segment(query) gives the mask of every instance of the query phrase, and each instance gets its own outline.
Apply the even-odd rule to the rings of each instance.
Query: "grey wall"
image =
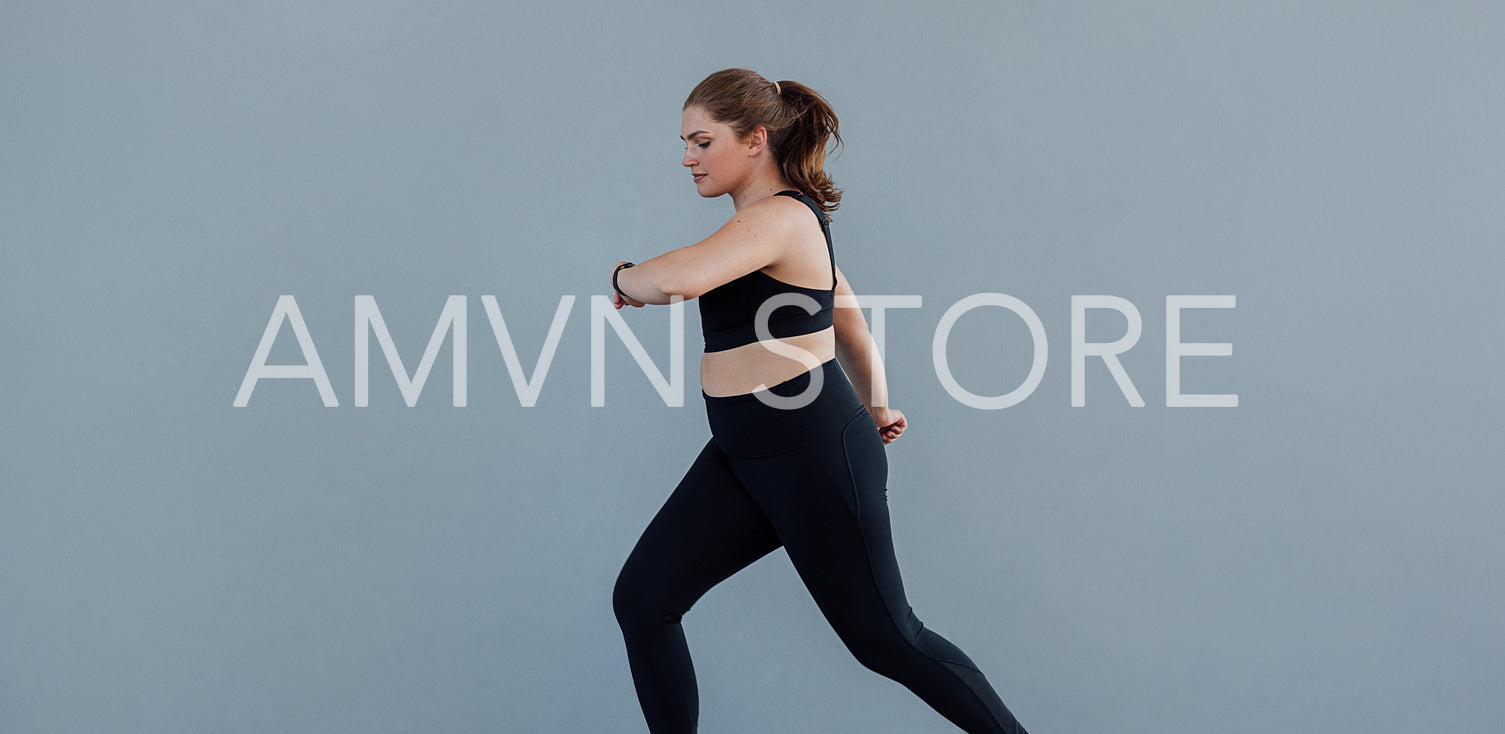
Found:
[[[590,296],[608,294],[607,269],[699,240],[731,214],[727,200],[701,201],[680,166],[679,103],[701,77],[730,65],[812,84],[839,110],[848,146],[831,169],[848,196],[833,225],[839,262],[860,293],[921,295],[922,308],[889,312],[888,366],[894,400],[912,426],[888,451],[895,541],[915,613],[971,654],[1032,732],[1492,732],[1501,720],[1502,645],[1501,306],[1505,14],[1497,3],[977,3],[924,12],[907,3],[256,3],[8,3],[0,8],[0,339],[7,388],[0,451],[0,730],[8,732],[644,732],[609,597],[621,560],[709,434],[697,392],[698,316],[686,309],[685,405],[668,407],[608,332],[606,406],[590,406]],[[954,731],[905,689],[858,666],[830,631],[780,550],[710,592],[686,618],[708,732]],[[931,339],[945,309],[974,292],[1015,295],[1037,312],[1049,338],[1049,366],[1033,396],[1005,410],[971,409],[945,392],[931,362]],[[450,294],[469,301],[468,405],[453,407],[448,341],[415,407],[406,405],[373,338],[370,406],[355,408],[352,336],[356,295],[373,295],[411,374]],[[1131,408],[1100,361],[1088,364],[1085,407],[1070,406],[1070,297],[1094,293],[1128,298],[1143,316],[1144,336],[1121,360],[1148,405]],[[988,307],[957,321],[947,354],[957,379],[977,393],[1004,393],[1023,380],[1032,355],[1022,320]],[[309,380],[262,380],[246,408],[231,406],[279,295],[295,295],[340,404],[326,409]],[[1233,343],[1231,356],[1184,359],[1186,392],[1239,394],[1237,408],[1166,407],[1165,297],[1178,294],[1235,294],[1237,308],[1185,312],[1185,340]],[[493,294],[529,370],[562,296],[577,297],[537,405],[521,408],[480,302]],[[667,371],[669,311],[656,307],[621,314]],[[1122,316],[1093,311],[1086,338],[1109,342],[1124,332]],[[302,362],[296,339],[284,329],[270,361]]]

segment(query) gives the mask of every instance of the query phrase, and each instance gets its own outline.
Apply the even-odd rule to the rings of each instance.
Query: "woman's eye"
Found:
[[[698,148],[704,149],[708,147],[709,143],[709,142],[698,143]]]

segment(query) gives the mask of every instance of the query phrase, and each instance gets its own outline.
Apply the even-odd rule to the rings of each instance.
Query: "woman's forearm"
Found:
[[[861,328],[850,328],[847,332],[837,331],[836,355],[848,378],[865,407],[871,409],[888,406],[888,398],[885,372],[874,341],[863,320],[859,317],[856,321]]]
[[[631,266],[622,268],[617,272],[616,286],[623,293],[632,298],[647,304],[667,305],[671,303],[671,295],[664,290],[662,277],[664,268],[659,256]]]

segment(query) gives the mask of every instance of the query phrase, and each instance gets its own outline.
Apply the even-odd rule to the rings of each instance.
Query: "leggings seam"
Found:
[[[950,662],[932,658],[942,668],[950,675],[954,677],[978,702],[982,708],[995,723],[1001,731],[1005,730],[1005,723],[999,719],[988,704],[965,679],[945,664]],[[985,677],[983,673],[975,667],[969,666],[964,666],[954,663],[949,663],[961,667],[966,667]]]
[[[956,672],[946,667],[940,659],[932,657],[919,648],[917,644],[904,635],[902,628],[889,610],[889,605],[877,576],[866,533],[856,515],[852,514],[852,518],[861,541],[862,549],[867,560],[871,580],[885,611],[885,615],[889,618],[900,638],[922,657],[927,658],[957,680],[968,693],[972,695],[993,720],[1001,731],[1006,726],[996,715],[986,701]],[[971,668],[981,674],[974,666],[962,666]]]

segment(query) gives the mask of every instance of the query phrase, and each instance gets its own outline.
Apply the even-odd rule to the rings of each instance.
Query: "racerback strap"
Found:
[[[829,220],[820,206],[812,199],[801,192],[794,190],[783,190],[774,194],[789,196],[802,202],[814,212],[820,222],[826,241],[831,262],[833,283],[831,289],[834,293],[837,281],[834,259],[834,249],[829,228]]]

